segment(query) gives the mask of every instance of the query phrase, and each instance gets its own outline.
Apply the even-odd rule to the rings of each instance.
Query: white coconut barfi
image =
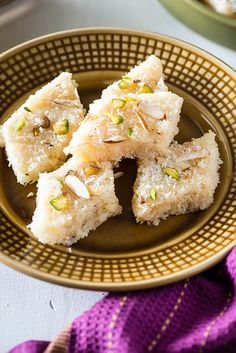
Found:
[[[144,158],[148,155],[153,157],[158,152],[166,149],[172,141],[178,130],[177,125],[179,121],[181,108],[183,99],[175,94],[165,90],[163,82],[161,62],[154,56],[153,56],[139,66],[133,69],[125,76],[120,81],[113,84],[102,93],[102,98],[95,101],[91,105],[87,116],[79,128],[74,134],[70,144],[65,149],[65,153],[71,153],[82,162],[95,160],[99,161],[108,160],[118,161],[123,158]],[[161,80],[161,87],[158,86]]]
[[[159,157],[155,160],[139,160],[137,178],[134,185],[134,194],[132,202],[132,206],[137,222],[147,222],[150,224],[158,225],[160,221],[165,219],[171,215],[178,215],[199,210],[203,210],[209,207],[213,201],[213,196],[217,185],[219,181],[218,169],[221,162],[214,133],[210,131],[200,138],[187,142],[182,145],[175,143],[171,146],[167,155],[163,157]]]
[[[78,240],[87,236],[90,231],[95,229],[110,217],[120,214],[122,209],[115,195],[114,182],[114,177],[111,163],[107,162],[99,164],[89,164],[79,165],[75,159],[71,158],[61,167],[57,170],[50,173],[44,173],[39,175],[38,188],[36,203],[37,204],[32,223],[28,226],[40,242],[52,244],[60,243],[66,245],[70,245]]]
[[[72,78],[72,74],[64,72],[39,90],[35,94],[30,96],[22,106],[3,124],[2,130],[3,138],[9,163],[11,165],[19,183],[24,184],[36,181],[38,177],[39,173],[52,170],[60,166],[64,161],[66,157],[63,151],[64,147],[68,145],[73,133],[78,127],[84,116],[83,107],[80,101],[77,91],[77,84]]]
[[[147,59],[140,64],[131,69],[127,74],[122,77],[120,81],[115,82],[103,90],[101,98],[106,98],[104,97],[114,95],[117,96],[122,96],[126,93],[131,92],[143,93],[161,91],[167,91],[168,89],[164,82],[163,68],[160,60],[154,55],[150,55]]]

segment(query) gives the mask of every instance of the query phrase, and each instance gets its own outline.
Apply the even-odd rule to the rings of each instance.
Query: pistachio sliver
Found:
[[[128,102],[132,104],[137,104],[138,103],[138,99],[134,98],[135,97],[125,96],[126,103],[127,102]]]
[[[150,194],[149,192],[150,197],[152,200],[156,200],[157,198],[157,191],[155,187],[152,187],[150,190]]]
[[[146,85],[144,85],[140,87],[138,92],[141,93],[153,93],[153,89],[150,87]]]
[[[65,180],[65,184],[78,196],[83,198],[88,199],[90,198],[90,194],[87,187],[85,185],[76,175],[72,175],[68,174],[70,175],[66,175]]]
[[[68,198],[62,195],[60,196],[59,196],[51,200],[50,203],[51,206],[58,211],[64,210],[67,207],[68,203]]]
[[[125,106],[126,102],[126,101],[122,99],[114,98],[113,100],[112,98],[112,103],[115,108],[123,108]]]
[[[53,129],[56,135],[60,135],[67,134],[69,131],[69,123],[68,119],[64,119],[64,120],[57,121],[54,125],[53,123]]]
[[[135,88],[137,85],[130,77],[126,76],[124,76],[118,83],[119,88],[122,89],[128,89]]]
[[[146,203],[146,201],[144,197],[142,195],[140,198],[140,203],[142,204]]]
[[[61,186],[62,187],[64,187],[64,181],[61,179],[57,179]]]
[[[18,131],[23,130],[21,129],[25,126],[26,120],[24,117],[23,119],[22,119],[17,123],[16,127],[16,131]]]
[[[133,130],[130,126],[127,130],[127,133],[128,137],[132,137],[131,136],[133,132]]]
[[[176,180],[180,180],[180,175],[178,171],[174,168],[170,167],[162,167],[162,172],[167,175],[171,177]]]
[[[30,113],[32,113],[32,112],[29,108],[25,106],[24,109],[26,111]]]
[[[118,125],[124,122],[124,120],[123,116],[119,115],[111,115],[109,116],[111,120],[114,124]]]

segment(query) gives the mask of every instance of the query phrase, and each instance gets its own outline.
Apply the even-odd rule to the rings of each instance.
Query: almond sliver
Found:
[[[125,141],[126,139],[122,136],[116,135],[118,136],[114,136],[108,139],[102,141],[105,143],[119,143]]]
[[[148,132],[149,132],[149,128],[146,122],[139,112],[137,112],[136,110],[134,111],[137,118],[139,122],[143,129],[147,131]]]
[[[65,184],[78,196],[83,198],[88,199],[90,198],[90,194],[86,186],[85,185],[77,176],[69,174],[65,178]]]
[[[164,113],[159,107],[154,105],[147,101],[140,101],[139,104],[139,108],[141,112],[152,118],[159,120],[163,120],[165,114]]]

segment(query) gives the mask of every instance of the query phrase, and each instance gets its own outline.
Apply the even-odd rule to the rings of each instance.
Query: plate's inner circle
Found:
[[[123,213],[119,216],[110,219],[94,231],[90,233],[88,237],[76,243],[73,247],[73,252],[81,251],[93,254],[116,254],[135,251],[135,252],[156,247],[167,247],[172,243],[176,242],[186,237],[190,234],[192,229],[208,220],[211,214],[214,213],[215,206],[212,206],[208,211],[191,213],[187,215],[169,217],[167,220],[161,222],[158,227],[136,224],[131,208],[132,188],[135,178],[137,169],[135,160],[125,160],[120,163],[120,167],[114,171],[124,171],[124,176],[116,180],[116,194],[123,208]],[[18,216],[25,225],[29,224],[35,207],[35,198],[30,199],[25,196],[31,191],[36,192],[36,185],[29,185],[25,187],[16,183],[16,179],[11,169],[8,165],[2,152],[2,170],[0,176],[0,184],[4,194],[5,206],[10,209],[10,213]],[[176,136],[176,140],[181,143],[189,140],[194,137],[199,137],[212,126],[202,110],[200,105],[196,107],[186,95],[181,115],[181,120],[179,125],[180,133]],[[77,79],[79,83],[79,92],[82,102],[87,110],[89,103],[100,97],[102,89],[116,79],[120,78],[120,73],[114,73],[111,80],[111,72],[107,73],[107,78],[105,81],[106,73],[95,73],[85,80],[82,75],[78,74]],[[26,97],[22,97],[17,103],[8,110],[8,114],[18,106],[22,104]],[[175,87],[170,89],[181,95]]]

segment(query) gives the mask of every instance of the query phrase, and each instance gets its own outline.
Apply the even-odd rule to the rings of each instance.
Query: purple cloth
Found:
[[[236,353],[236,248],[234,248],[223,263],[202,274],[181,282],[160,288],[140,292],[111,294],[103,299],[82,315],[74,320],[67,333],[68,340],[59,339],[60,343],[57,347],[49,345],[46,350],[47,343],[43,342],[30,341],[22,344],[8,353],[41,353],[45,352],[92,353],[144,353],[148,352],[169,353]]]

